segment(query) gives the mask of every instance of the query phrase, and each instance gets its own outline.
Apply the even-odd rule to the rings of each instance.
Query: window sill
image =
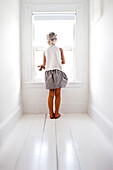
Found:
[[[24,82],[24,83],[23,87],[28,88],[45,88],[45,83],[29,82]],[[83,86],[84,82],[68,82],[66,86],[66,88],[79,88]]]

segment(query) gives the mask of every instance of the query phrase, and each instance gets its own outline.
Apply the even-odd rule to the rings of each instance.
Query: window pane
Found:
[[[75,19],[67,20],[55,20],[35,20],[33,16],[33,41],[34,57],[33,55],[34,61],[34,68],[34,79],[38,81],[42,81],[43,78],[44,80],[44,71],[38,71],[38,70],[37,66],[42,64],[43,60],[43,51],[47,49],[49,46],[47,43],[47,34],[50,32],[55,32],[57,35],[57,41],[56,46],[63,48],[66,63],[67,64],[63,65],[63,71],[67,74],[69,81],[73,81],[74,79],[73,72],[74,74],[73,61],[73,48],[75,44]]]
[[[39,72],[39,68],[37,66],[42,64],[43,58],[43,51],[39,51],[35,50],[35,55],[34,53],[35,57],[35,69],[34,76],[36,81],[39,82],[44,82],[44,72],[45,74],[44,70],[40,71]]]
[[[63,71],[67,74],[68,80],[72,82],[74,79],[74,77],[73,72],[74,74],[73,65],[73,51],[64,51],[65,60],[66,64],[63,65]]]

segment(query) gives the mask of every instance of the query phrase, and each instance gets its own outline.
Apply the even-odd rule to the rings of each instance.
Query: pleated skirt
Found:
[[[45,83],[46,89],[51,89],[64,88],[66,85],[68,80],[67,76],[63,71],[56,69],[55,70],[51,70],[45,71]]]

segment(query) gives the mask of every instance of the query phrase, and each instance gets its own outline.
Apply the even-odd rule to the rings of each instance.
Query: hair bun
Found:
[[[53,33],[55,32],[50,32],[47,36],[47,40],[50,40],[56,38],[57,34]]]

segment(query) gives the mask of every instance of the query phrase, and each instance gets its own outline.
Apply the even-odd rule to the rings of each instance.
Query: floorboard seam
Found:
[[[58,152],[57,139],[57,134],[56,123],[56,119],[55,121],[55,134],[56,146],[56,162],[57,168],[55,169],[59,170],[59,166],[58,157]]]
[[[43,139],[45,131],[46,122],[47,118],[47,114],[45,114],[45,117],[43,125],[42,135],[41,139],[40,148],[39,158],[38,161],[39,161],[37,169],[39,170],[40,168],[40,163],[41,153],[43,141]]]
[[[45,116],[43,128],[41,140],[41,149],[42,147],[43,140],[45,129],[47,117],[47,114],[45,114]],[[41,154],[41,150],[40,148],[40,152]]]
[[[79,158],[76,145],[74,142],[74,141],[70,127],[69,128],[70,134],[72,142],[76,156],[78,161],[79,167],[80,170],[82,170]]]
[[[17,158],[15,165],[14,170],[16,170],[18,163],[19,160],[24,148],[24,146],[28,137],[34,122],[36,115],[37,114],[34,114],[34,118],[33,119],[30,127],[27,133],[24,141],[20,152]]]

